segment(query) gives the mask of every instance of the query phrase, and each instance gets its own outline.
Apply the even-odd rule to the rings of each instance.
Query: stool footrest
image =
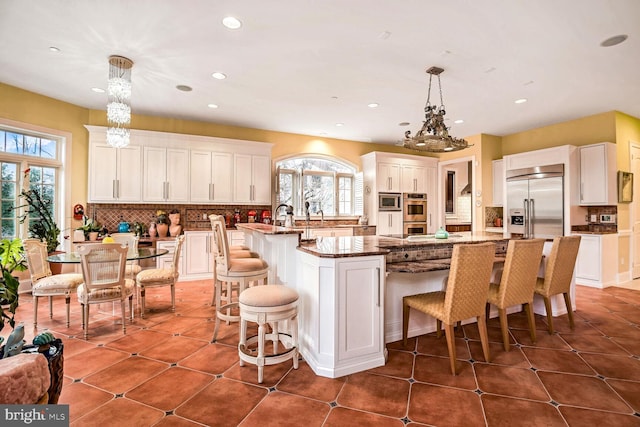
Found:
[[[238,347],[239,351],[249,357],[257,357],[258,348],[248,349],[249,345],[253,344],[258,342],[258,337],[259,336],[255,335],[247,338],[245,345],[239,344]],[[264,355],[265,359],[281,356],[287,355],[297,348],[293,345],[291,348],[287,348],[285,351],[277,353],[267,354]],[[284,333],[278,333],[278,337],[282,336],[287,337],[290,341],[292,338],[291,334]],[[265,334],[265,340],[272,340],[274,334]],[[282,344],[287,344],[284,340]]]

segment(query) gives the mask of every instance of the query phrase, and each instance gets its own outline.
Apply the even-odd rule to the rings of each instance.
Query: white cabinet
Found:
[[[156,268],[167,269],[172,268],[173,257],[177,244],[174,238],[170,240],[162,240],[156,242],[156,249],[166,249],[170,252],[162,256],[156,258]],[[178,270],[180,275],[182,276],[185,272],[184,265],[184,259],[185,249],[184,244],[181,250],[180,258],[178,264]],[[179,280],[184,280],[180,276]]]
[[[233,202],[232,179],[233,159],[233,155],[229,153],[214,152],[201,150],[191,150],[190,191],[190,198],[191,202],[215,203],[228,203]]]
[[[300,301],[304,301],[304,310],[300,310],[299,329],[300,352],[316,375],[333,378],[341,377],[385,364],[384,330],[383,325],[384,318],[383,311],[385,296],[384,282],[385,272],[385,256],[367,256],[352,258],[323,258],[297,251],[297,289],[300,295]]]
[[[580,147],[580,205],[617,205],[616,175],[616,145],[611,143],[599,143]]]
[[[603,288],[617,284],[616,274],[617,276],[618,252],[617,234],[604,234],[600,235],[592,234],[581,234],[581,238],[578,256],[576,262],[576,283],[582,285]]]
[[[400,165],[393,163],[378,163],[377,168],[377,173],[376,177],[377,183],[377,192],[400,192],[401,190],[400,183],[401,185],[401,180]]]
[[[145,146],[143,150],[143,201],[148,202],[180,202],[184,203],[189,201],[188,185],[189,181],[189,151],[185,149],[179,149]]]
[[[265,156],[238,154],[234,154],[234,202],[238,203],[259,204],[271,204],[271,162],[269,157]]]
[[[497,207],[499,206],[503,206],[504,200],[503,190],[505,182],[504,163],[502,159],[498,160],[492,160],[492,182],[493,200],[492,205]]]
[[[422,166],[404,165],[402,167],[402,192],[409,193],[426,193],[426,168]]]
[[[212,277],[213,267],[213,252],[214,248],[213,235],[213,231],[187,231],[185,234],[185,274],[188,280],[200,278],[208,278]]]
[[[376,226],[378,235],[399,234],[403,234],[403,225],[402,212],[379,212]]]
[[[114,148],[106,144],[98,143],[91,143],[89,155],[89,202],[141,202],[141,170],[142,166],[141,157],[141,147],[133,145],[122,148]]]

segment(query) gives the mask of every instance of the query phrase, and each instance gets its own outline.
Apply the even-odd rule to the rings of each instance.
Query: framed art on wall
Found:
[[[617,175],[618,179],[618,203],[631,203],[633,200],[633,173],[621,171],[618,171]]]

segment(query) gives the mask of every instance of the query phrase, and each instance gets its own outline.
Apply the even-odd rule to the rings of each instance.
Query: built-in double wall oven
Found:
[[[427,234],[427,195],[423,193],[403,193],[403,230],[404,234]]]

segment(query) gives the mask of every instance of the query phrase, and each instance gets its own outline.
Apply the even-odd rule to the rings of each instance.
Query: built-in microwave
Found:
[[[379,201],[378,205],[379,211],[401,211],[402,209],[401,200],[402,202],[402,197],[401,193],[379,193]]]

